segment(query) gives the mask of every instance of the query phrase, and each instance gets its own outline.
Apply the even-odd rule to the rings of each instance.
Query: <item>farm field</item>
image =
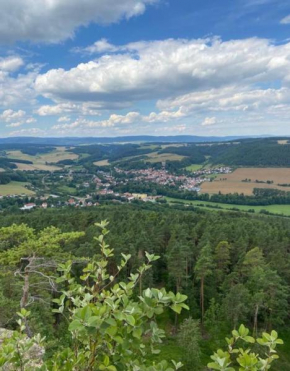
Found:
[[[60,169],[60,167],[53,165],[49,165],[46,163],[57,163],[58,161],[69,160],[74,160],[78,158],[78,155],[74,154],[75,153],[66,152],[66,147],[58,147],[57,149],[49,153],[33,156],[25,154],[20,151],[12,151],[8,152],[8,158],[18,159],[25,160],[33,162],[33,164],[24,164],[15,162],[17,166],[18,170],[27,171],[39,170],[50,171],[55,171]]]
[[[165,153],[159,154],[156,152],[154,152],[147,155],[148,159],[143,160],[146,162],[154,163],[166,161],[180,161],[186,157],[184,156],[183,156],[175,154]]]
[[[15,163],[17,165],[17,169],[23,171],[33,171],[37,170],[50,171],[52,172],[60,169],[60,167],[55,166],[51,165],[47,165],[38,163],[33,164]]]
[[[15,195],[19,195],[23,194],[30,195],[34,195],[34,192],[26,188],[25,185],[27,185],[30,183],[21,182],[17,182],[13,181],[8,184],[2,185],[0,185],[0,196]]]
[[[274,214],[283,214],[286,216],[290,216],[290,205],[273,205],[261,206],[241,205],[237,205],[221,203],[209,202],[196,200],[192,201],[188,200],[184,200],[175,198],[165,197],[168,202],[179,202],[190,205],[194,206],[203,205],[202,207],[207,209],[208,210],[217,210],[226,211],[233,208],[238,209],[241,211],[248,212],[249,209],[253,210],[257,213],[261,212],[261,210],[264,210]],[[212,207],[217,206],[218,206],[222,208],[223,209],[215,209]]]
[[[201,187],[201,191],[204,193],[215,194],[220,193],[224,194],[235,193],[243,193],[246,195],[253,195],[253,188],[262,188],[277,189],[285,191],[290,191],[290,187],[282,187],[277,184],[290,184],[290,168],[239,168],[230,174],[218,176],[213,182],[204,182]],[[262,182],[270,181],[274,184],[261,183],[257,183],[256,180]],[[242,180],[249,180],[246,182]]]
[[[56,147],[58,148],[54,151],[40,156],[41,160],[50,163],[56,163],[60,161],[67,160],[75,160],[79,158],[79,156],[78,155],[71,152],[67,152],[66,149],[66,147]]]
[[[106,166],[110,165],[109,161],[107,160],[103,160],[95,162],[94,161],[94,165],[99,166]]]

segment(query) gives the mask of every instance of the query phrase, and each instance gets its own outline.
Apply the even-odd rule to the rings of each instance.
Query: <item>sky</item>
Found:
[[[214,136],[251,135],[290,135],[290,0],[36,0],[0,0],[0,137],[27,136],[50,137],[108,137],[134,135],[191,135]]]

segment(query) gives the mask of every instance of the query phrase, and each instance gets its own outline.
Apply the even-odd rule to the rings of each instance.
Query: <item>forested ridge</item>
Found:
[[[88,261],[93,258],[98,250],[99,241],[95,239],[97,222],[108,219],[110,232],[106,237],[106,242],[113,247],[115,256],[111,258],[108,268],[111,274],[115,274],[116,264],[124,255],[132,255],[119,279],[125,279],[146,261],[146,252],[160,257],[144,275],[138,291],[147,287],[164,287],[169,291],[187,296],[186,304],[191,308],[178,316],[166,309],[157,321],[166,334],[161,354],[152,357],[158,359],[181,360],[186,370],[204,369],[213,351],[224,346],[223,338],[242,323],[249,327],[251,334],[258,335],[263,331],[270,331],[274,328],[284,335],[285,345],[281,347],[281,358],[273,370],[289,370],[289,333],[285,330],[289,323],[290,247],[290,221],[282,218],[255,216],[245,216],[239,213],[209,213],[201,211],[186,211],[159,206],[121,205],[112,205],[91,209],[38,210],[28,214],[0,215],[0,262],[1,266],[0,285],[0,327],[16,328],[14,313],[18,310],[20,299],[23,300],[23,277],[14,273],[25,268],[20,262],[35,248],[40,256],[49,261],[53,259],[63,261],[73,256],[76,261],[84,259]],[[28,299],[30,315],[29,328],[33,334],[40,333],[47,341],[47,357],[70,342],[66,323],[60,314],[51,312],[56,307],[52,300],[58,297],[38,276],[33,274]],[[192,345],[196,357],[190,358],[184,352],[184,339],[191,333]],[[75,266],[74,274],[79,276],[81,267]]]
[[[162,150],[163,153],[172,153],[186,156],[196,163],[202,163],[207,155],[212,159],[210,161],[214,164],[222,164],[230,166],[247,166],[252,167],[256,166],[261,167],[286,167],[290,166],[289,153],[290,155],[290,147],[288,144],[282,145],[278,143],[278,138],[267,138],[265,139],[248,139],[232,142],[216,144],[212,143],[208,145],[196,144],[189,144],[185,147],[173,147]]]

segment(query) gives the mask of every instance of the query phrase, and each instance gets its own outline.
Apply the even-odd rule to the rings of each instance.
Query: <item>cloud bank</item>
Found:
[[[0,0],[0,42],[5,43],[11,43],[17,41],[45,42],[52,43],[58,42],[74,36],[75,30],[81,26],[86,26],[91,23],[108,24],[120,21],[122,19],[128,19],[143,14],[147,6],[158,1],[156,0],[8,0]]]

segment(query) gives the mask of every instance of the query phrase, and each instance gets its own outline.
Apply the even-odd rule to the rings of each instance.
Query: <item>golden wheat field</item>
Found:
[[[215,194],[221,192],[222,194],[237,193],[243,193],[246,195],[251,195],[254,188],[263,188],[278,189],[286,191],[290,191],[290,187],[282,187],[277,184],[290,184],[290,168],[241,168],[234,171],[233,173],[219,176],[212,182],[207,182],[203,183],[201,189],[203,193]],[[258,183],[256,181],[265,182],[270,181],[274,184]],[[248,179],[247,183],[242,181]]]

